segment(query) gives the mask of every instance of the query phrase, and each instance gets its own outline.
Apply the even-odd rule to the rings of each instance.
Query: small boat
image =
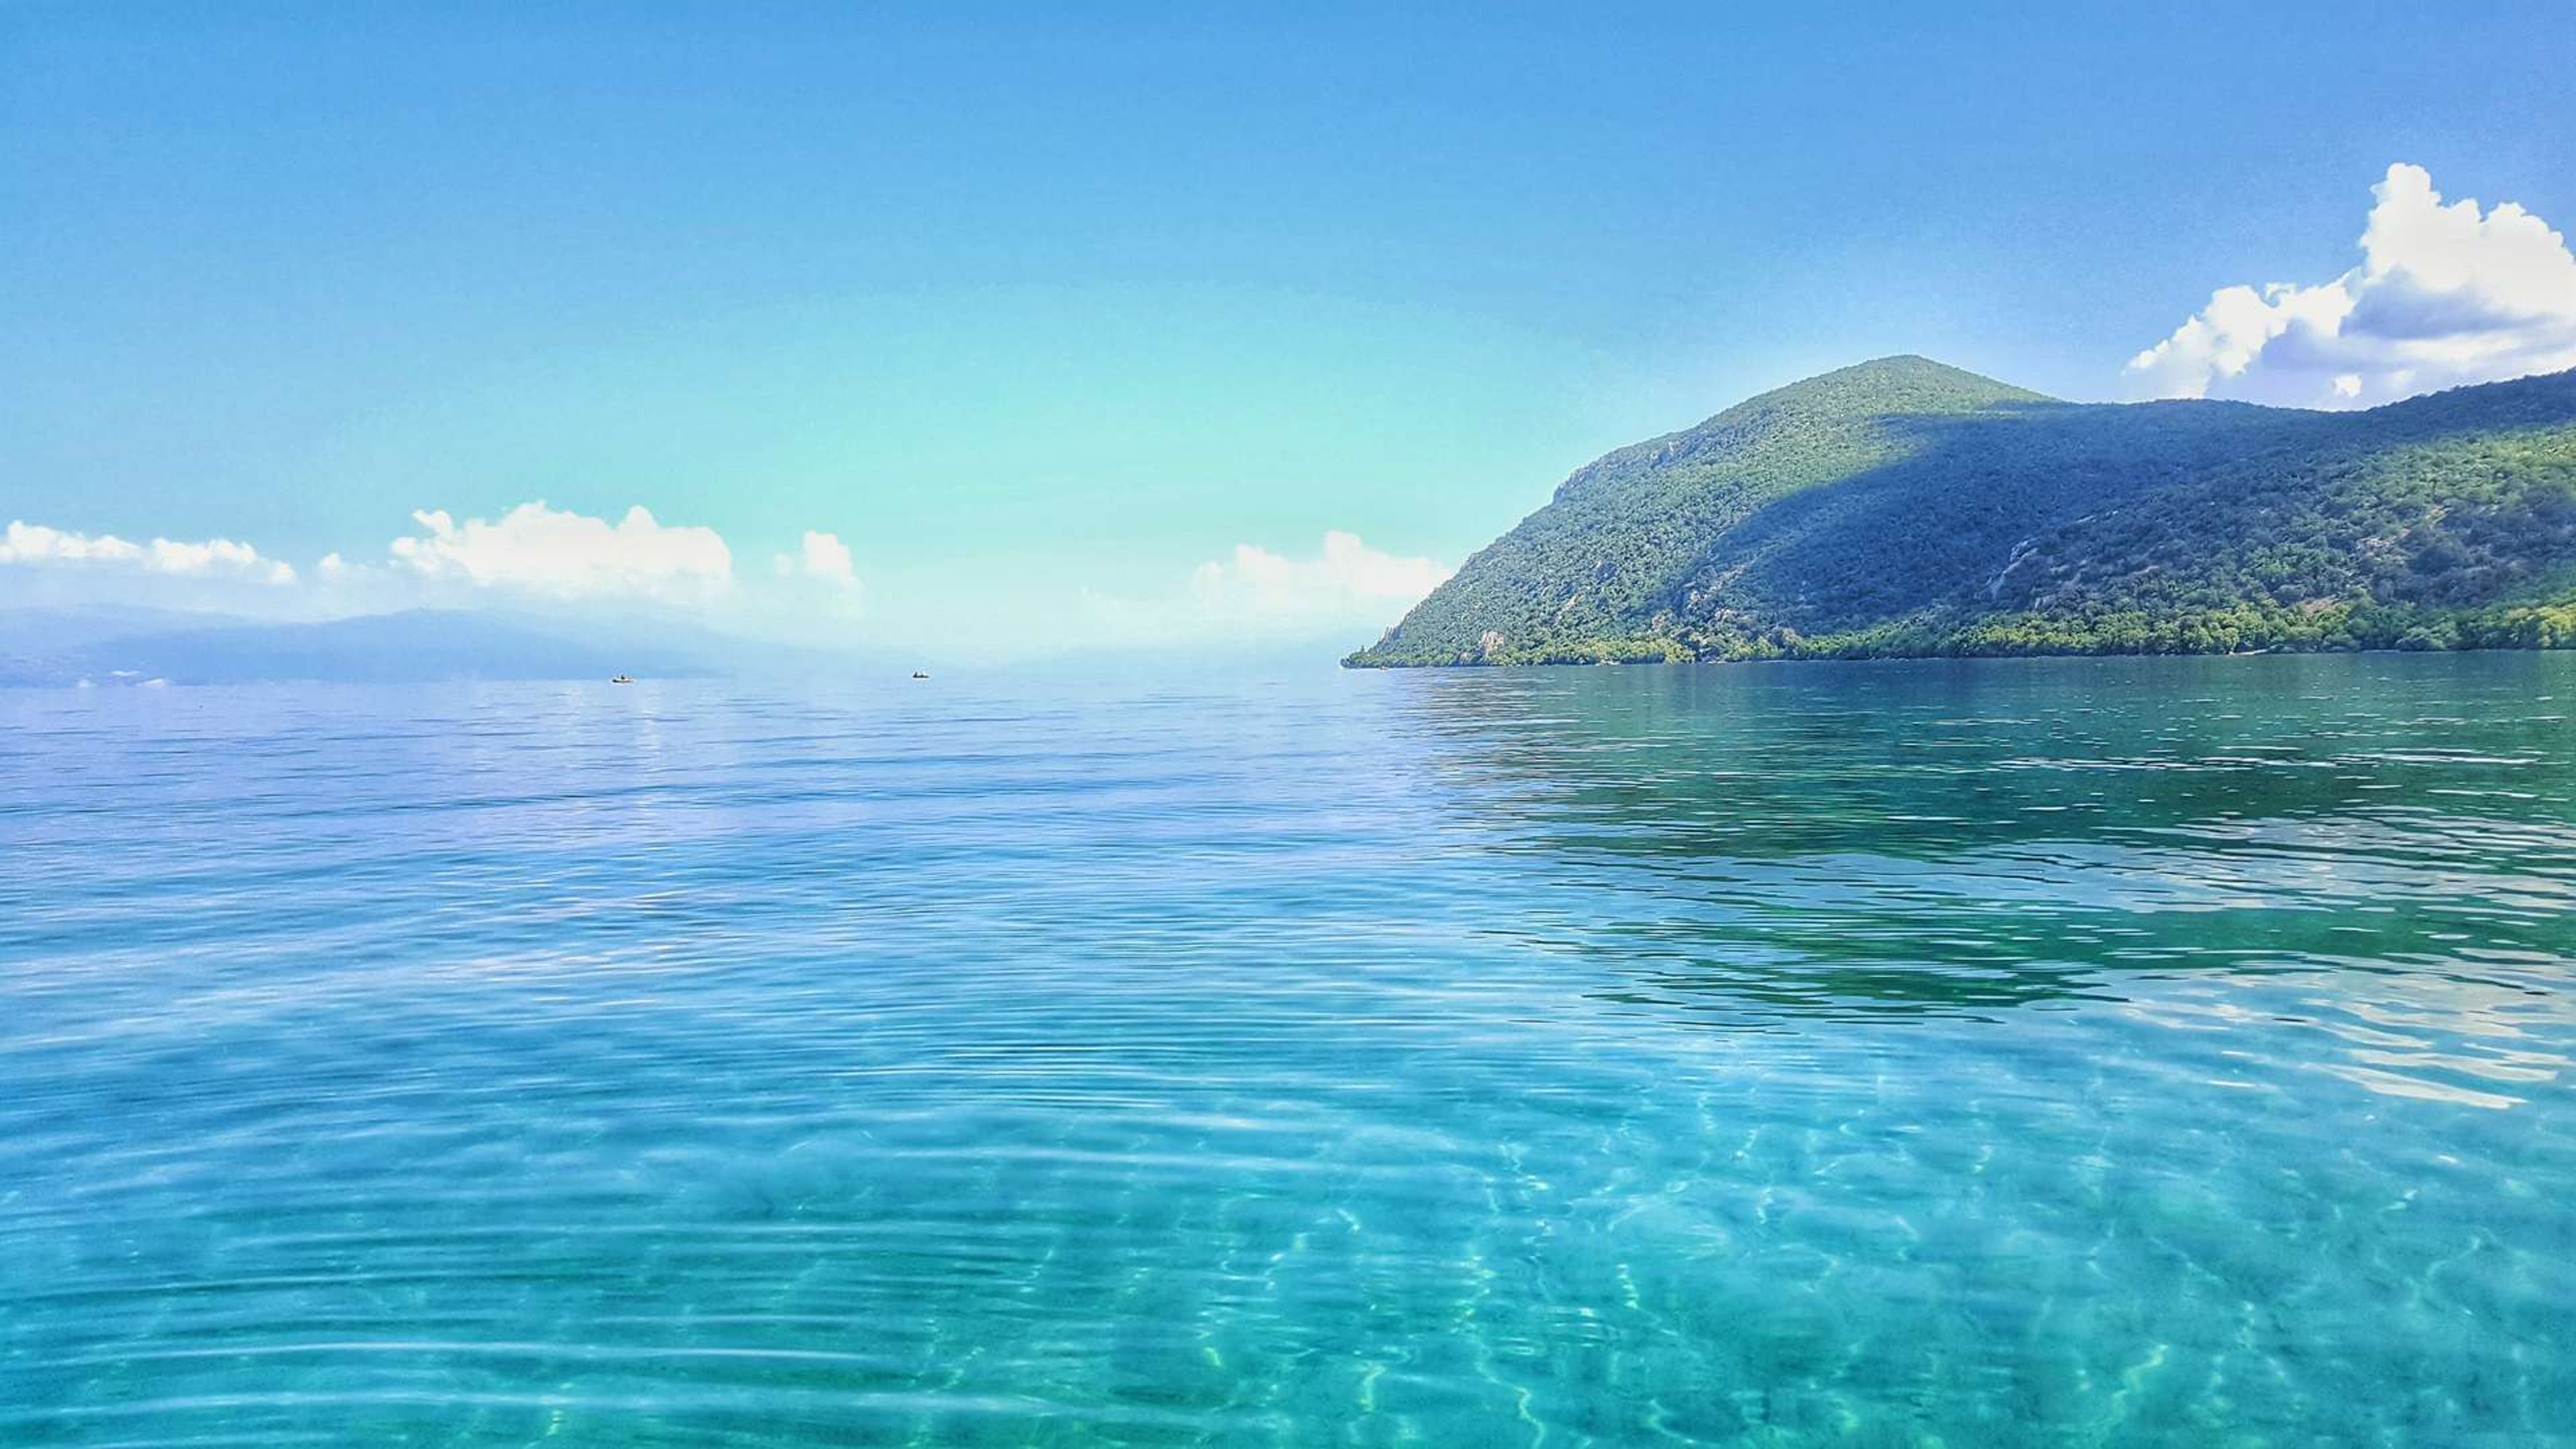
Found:
[[[631,684],[635,682],[634,678],[624,673],[620,673],[612,678],[609,682],[616,685]]]
[[[915,680],[926,680],[931,677],[926,671],[916,670],[912,672],[910,677]]]

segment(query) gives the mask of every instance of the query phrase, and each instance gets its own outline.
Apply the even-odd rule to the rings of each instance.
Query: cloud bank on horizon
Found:
[[[156,537],[142,545],[111,534],[92,535],[13,520],[0,535],[0,564],[94,565],[173,576],[230,577],[275,585],[292,584],[298,575],[289,564],[261,556],[254,547],[224,537],[192,542]]]
[[[2165,340],[2134,355],[2125,371],[2140,395],[2159,398],[2215,397],[2303,407],[2360,408],[2451,387],[2576,368],[2576,259],[2560,232],[2512,201],[2484,211],[2473,197],[2445,203],[2425,168],[2400,162],[2372,190],[2374,201],[2360,240],[2363,262],[2325,283],[2224,287]]]
[[[0,566],[18,566],[75,586],[56,593],[92,603],[177,603],[261,615],[322,616],[403,608],[472,606],[478,604],[601,606],[647,603],[681,608],[762,603],[740,599],[731,548],[713,527],[663,524],[639,504],[613,522],[533,500],[490,518],[458,518],[442,508],[413,511],[417,531],[391,538],[377,562],[353,561],[336,551],[323,555],[309,576],[245,543],[223,538],[192,543],[155,537],[148,545],[16,519],[0,535]],[[843,615],[857,581],[850,551],[833,533],[805,531],[795,585],[812,578],[828,584]],[[173,596],[171,588],[185,584],[194,591]]]
[[[1155,594],[1076,587],[1066,609],[1038,630],[1052,649],[1168,648],[1212,640],[1269,645],[1331,646],[1337,656],[1350,638],[1370,636],[1402,616],[1454,573],[1454,567],[1423,557],[1403,556],[1369,546],[1359,535],[1343,530],[1326,530],[1312,556],[1283,553],[1252,543],[1238,543],[1221,558],[1207,559]]]
[[[323,555],[310,576],[229,538],[192,543],[155,538],[148,544],[14,520],[0,536],[0,566],[18,565],[81,578],[84,603],[172,602],[169,596],[118,589],[114,570],[209,587],[183,602],[256,614],[327,616],[429,606],[536,605],[576,611],[638,604],[680,610],[778,636],[855,623],[864,593],[852,548],[831,531],[803,530],[794,548],[773,553],[769,578],[737,576],[733,548],[716,528],[663,523],[639,503],[613,522],[532,500],[486,520],[428,508],[412,512],[416,530],[390,539],[379,561],[355,563],[336,551]],[[1285,554],[1248,542],[1169,579],[1157,596],[1113,598],[1081,590],[1084,606],[1060,621],[1069,647],[1111,647],[1222,630],[1280,639],[1379,627],[1415,604],[1454,572],[1448,565],[1371,548],[1356,534],[1330,529],[1312,556]]]
[[[1325,624],[1382,614],[1390,621],[1420,601],[1455,571],[1429,558],[1399,556],[1369,547],[1356,534],[1332,529],[1324,534],[1318,554],[1311,558],[1291,558],[1250,543],[1237,544],[1228,559],[1202,562],[1192,574],[1192,592],[1205,611],[1235,620]]]
[[[723,593],[733,587],[732,554],[722,537],[709,527],[661,525],[643,505],[632,506],[618,523],[553,508],[540,499],[514,507],[496,520],[468,519],[460,526],[445,510],[416,510],[412,516],[425,532],[395,538],[388,547],[395,565],[432,580],[459,580],[487,588],[505,588],[555,598],[626,597],[691,600]]]

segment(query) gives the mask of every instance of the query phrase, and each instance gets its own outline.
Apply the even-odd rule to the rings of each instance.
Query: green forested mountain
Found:
[[[2190,652],[2371,647],[2576,647],[2576,372],[2454,390],[2362,412],[2325,413],[2198,401],[2099,406],[2063,403],[1918,357],[1895,357],[1834,372],[1744,402],[1691,429],[1613,452],[1567,478],[1552,501],[1483,551],[1350,664],[1367,666],[1969,654]]]

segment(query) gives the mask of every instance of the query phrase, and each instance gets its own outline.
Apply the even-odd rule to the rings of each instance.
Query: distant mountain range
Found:
[[[557,633],[506,618],[455,611],[416,611],[304,623],[275,623],[139,609],[18,609],[0,611],[0,685],[112,685],[224,683],[267,681],[389,682],[606,678],[619,672],[648,677],[701,676],[727,672],[743,645],[711,636],[647,646]]]
[[[2206,401],[2073,405],[1915,356],[1868,362],[1760,395],[1685,431],[1616,451],[1574,473],[1549,503],[1485,549],[1348,665],[1382,666],[2361,648],[2576,647],[2576,372],[2463,388],[2361,412],[2325,413]]]

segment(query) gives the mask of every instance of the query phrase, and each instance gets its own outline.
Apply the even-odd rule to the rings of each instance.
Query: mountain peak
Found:
[[[1866,360],[1835,371],[1839,373],[1883,373],[1932,372],[1956,374],[1965,377],[1977,377],[1977,375],[1919,354],[1906,353],[1887,355]]]
[[[1821,411],[1839,414],[1948,413],[1979,410],[2006,403],[2052,402],[2048,396],[1915,354],[1900,354],[1876,358],[1811,377],[1757,396],[1721,417],[1747,409],[1793,406],[1803,412]]]

